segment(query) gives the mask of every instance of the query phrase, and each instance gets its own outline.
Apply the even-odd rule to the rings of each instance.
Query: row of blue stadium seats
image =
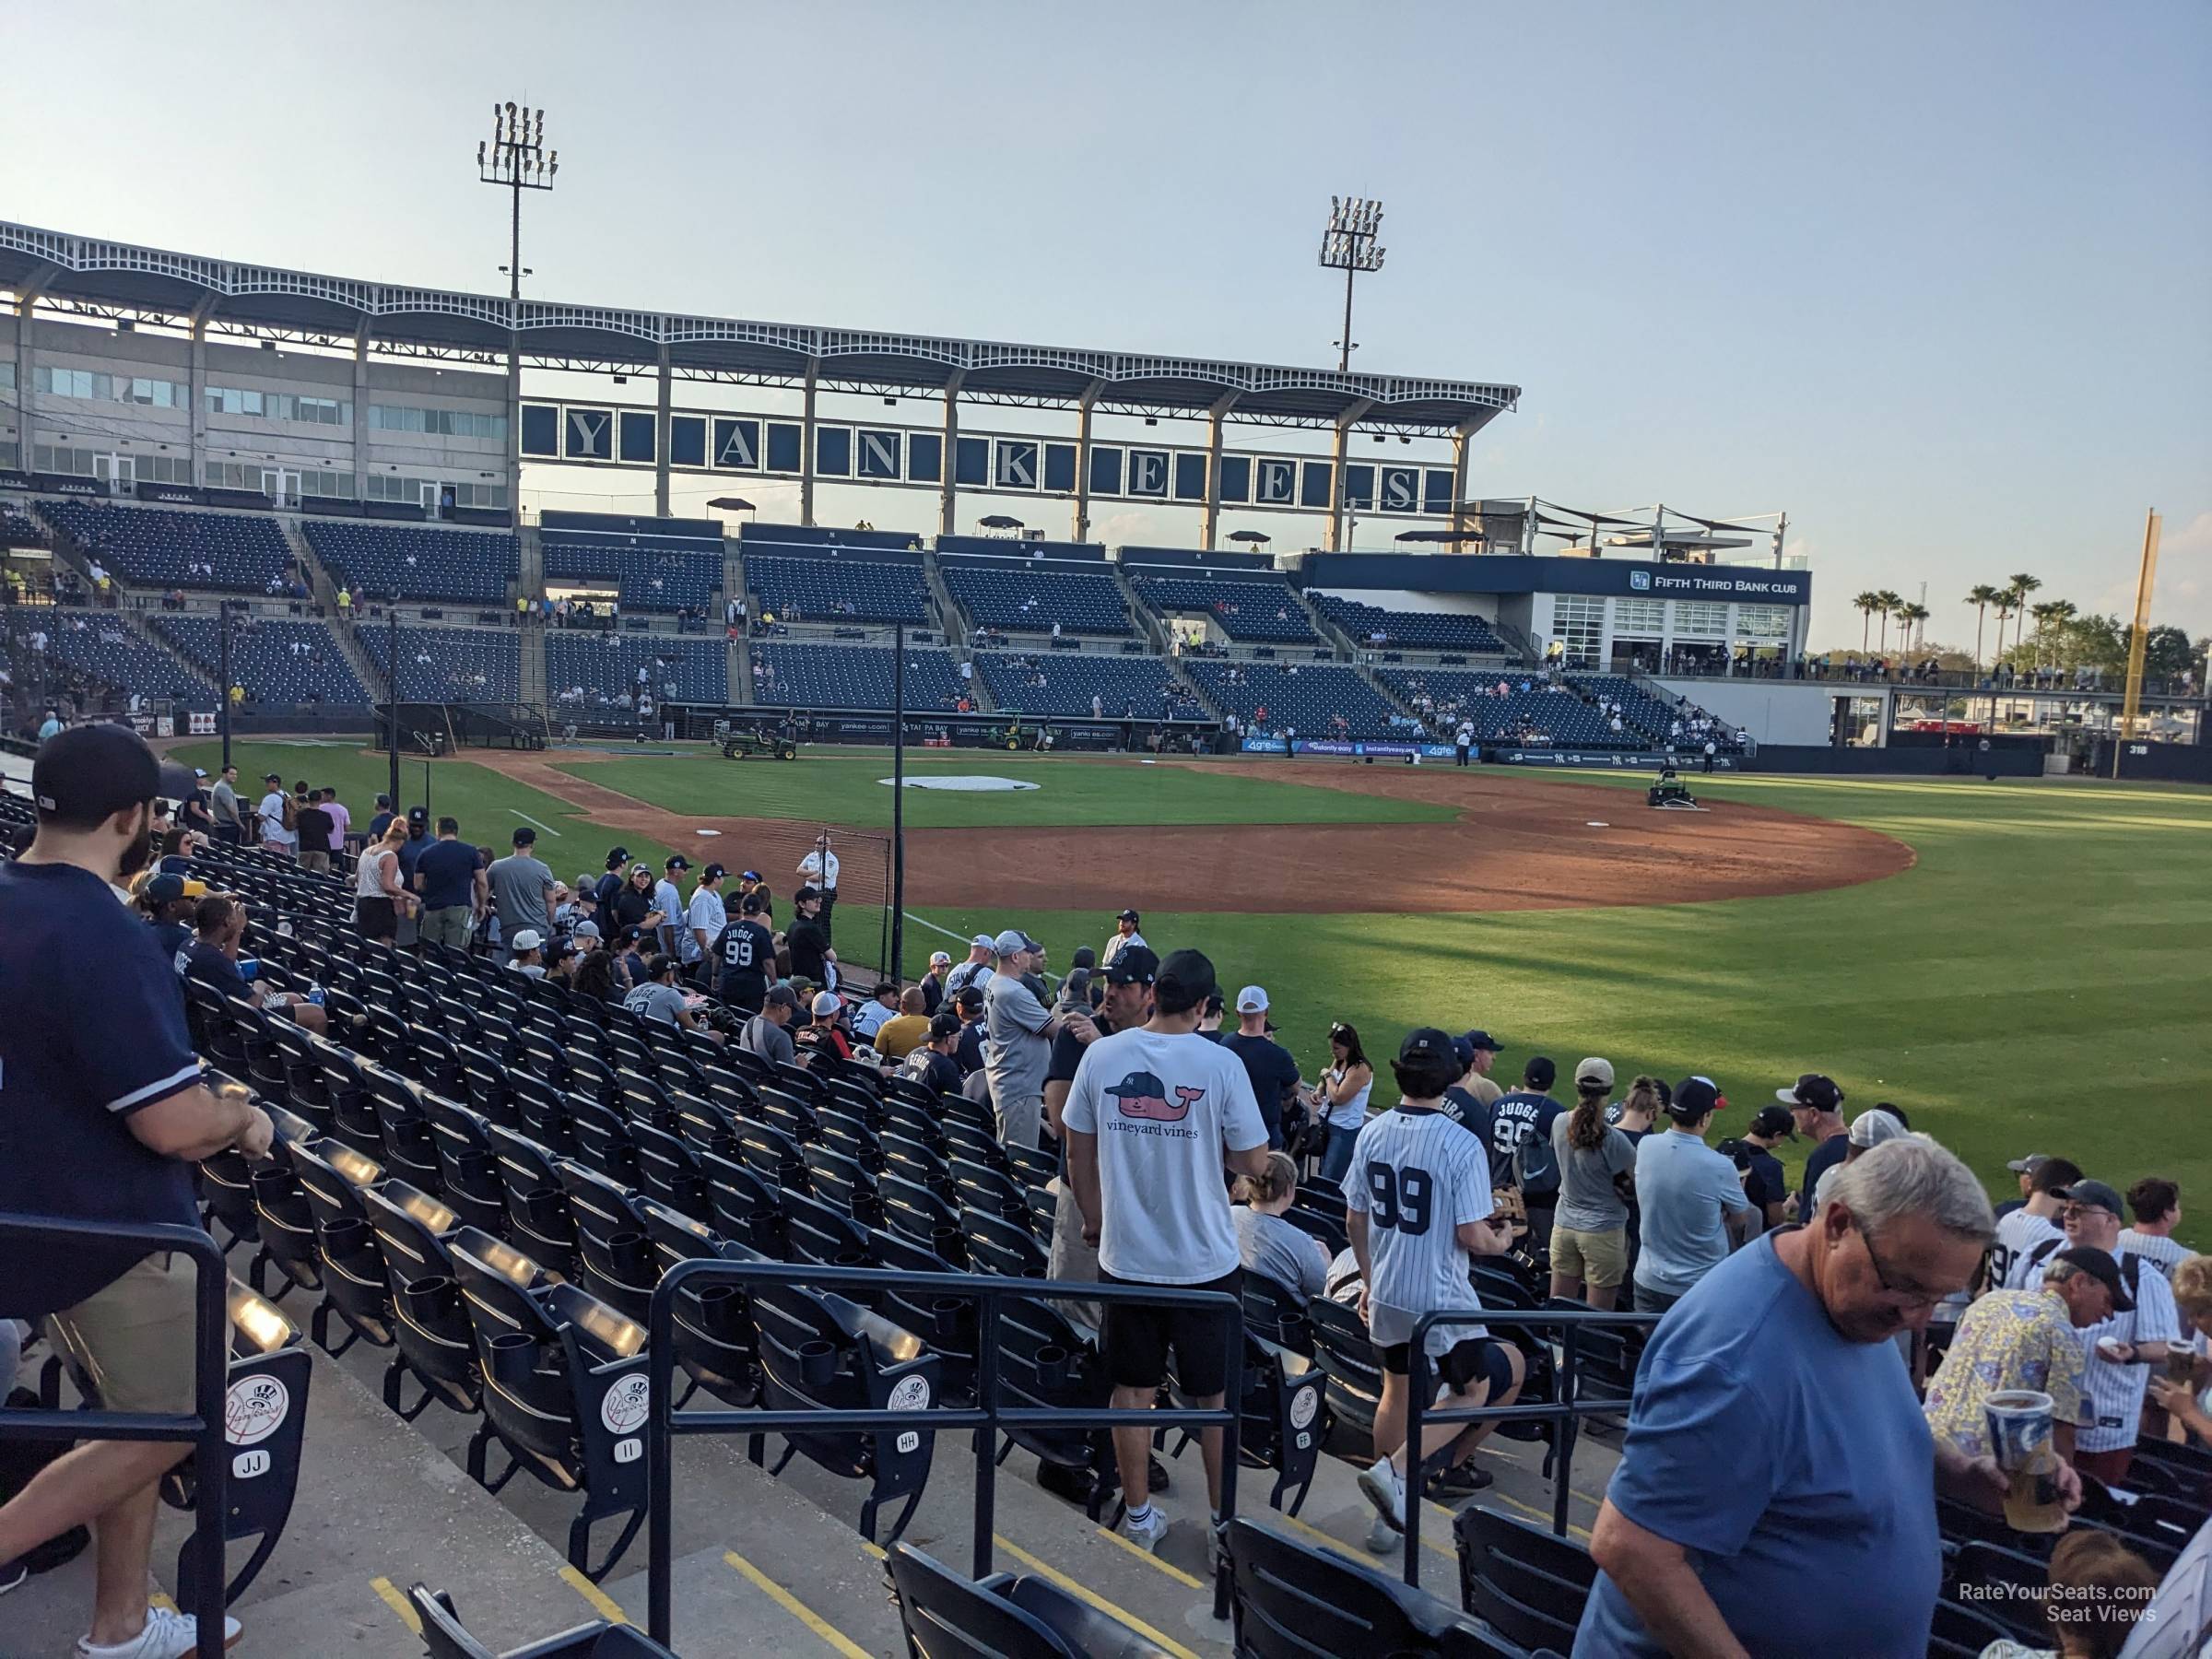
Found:
[[[747,554],[743,573],[757,616],[780,621],[825,622],[850,620],[882,623],[926,624],[930,619],[927,582],[919,563],[884,563],[873,559],[806,558]]]
[[[327,625],[324,622],[246,616],[234,621],[230,641],[232,683],[243,687],[250,701],[264,704],[361,704],[371,700]],[[220,625],[215,617],[155,612],[148,618],[154,632],[190,662],[212,677],[220,671]]]
[[[1185,658],[1183,667],[1216,705],[1235,712],[1242,723],[1272,733],[1293,727],[1301,738],[1381,738],[1392,735],[1393,705],[1352,667],[1328,664],[1281,665]]]
[[[645,670],[644,684],[655,700],[724,703],[729,699],[725,643],[721,637],[557,631],[546,634],[547,684],[551,700],[581,691],[586,699],[598,692],[635,695],[640,688],[639,670]]]
[[[986,652],[974,656],[977,671],[998,708],[1030,714],[1088,718],[1117,718],[1210,720],[1210,712],[1176,682],[1168,664],[1159,658],[1075,653]]]
[[[91,561],[96,561],[124,583],[165,589],[185,587],[253,594],[264,594],[294,562],[277,522],[267,516],[165,508],[123,507],[101,501],[65,499],[40,502],[37,510]]]
[[[1323,615],[1344,630],[1356,645],[1443,651],[1461,650],[1488,653],[1503,653],[1505,647],[1486,618],[1470,613],[1410,611],[1382,607],[1333,594],[1313,594],[1310,596]]]
[[[0,633],[8,641],[11,676],[18,687],[28,692],[42,677],[41,657],[124,692],[135,692],[148,698],[179,698],[212,705],[214,683],[174,655],[134,633],[112,610],[9,606],[0,611]]]
[[[703,546],[696,541],[675,538],[588,536],[547,531],[543,535],[545,571],[548,581],[612,579],[619,582],[618,601],[626,612],[670,613],[682,609],[704,612],[712,606],[713,595],[723,583],[724,561],[720,545]]]
[[[1125,635],[1131,631],[1127,607],[1114,577],[1101,569],[1006,560],[985,563],[961,560],[943,562],[941,569],[947,590],[974,626],[1045,632],[1056,625],[1066,632]]]
[[[1295,593],[1279,578],[1221,581],[1193,577],[1162,577],[1138,571],[1131,577],[1139,598],[1153,609],[1173,615],[1211,617],[1230,639],[1241,642],[1308,642],[1317,639]]]
[[[756,640],[750,648],[757,669],[753,692],[758,702],[816,709],[888,709],[893,706],[893,650],[878,647],[803,644]],[[951,712],[962,692],[953,657],[943,650],[910,648],[906,654],[905,700],[908,709]]]
[[[329,568],[333,580],[350,589],[359,604],[396,594],[406,601],[441,600],[503,606],[520,574],[519,545],[513,533],[464,531],[416,526],[308,519],[303,530],[317,557]]]
[[[1674,740],[1688,747],[1700,722],[1709,723],[1722,752],[1735,752],[1742,747],[1735,741],[1735,728],[1716,719],[1701,706],[1688,700],[1661,697],[1627,677],[1612,675],[1577,675],[1570,677],[1585,695],[1618,703],[1626,721],[1660,746]]]
[[[1613,731],[1609,716],[1571,691],[1526,672],[1423,670],[1388,672],[1382,677],[1401,697],[1422,712],[1438,735],[1449,735],[1463,721],[1473,727],[1475,741],[1571,745],[1582,747],[1644,747],[1643,736],[1630,730]]]
[[[514,700],[521,695],[520,634],[516,629],[398,628],[398,690],[401,700]],[[387,629],[372,626],[360,630],[359,639],[378,673],[387,673]]]

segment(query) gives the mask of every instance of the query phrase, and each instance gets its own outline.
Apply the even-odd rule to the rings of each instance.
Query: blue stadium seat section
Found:
[[[1609,675],[1580,675],[1569,677],[1584,695],[1620,703],[1624,720],[1650,739],[1653,747],[1665,747],[1677,721],[1685,727],[1677,747],[1701,750],[1703,738],[1694,736],[1689,728],[1698,720],[1713,721],[1709,712],[1696,703],[1662,697],[1627,677]],[[1733,726],[1715,721],[1712,735],[1719,753],[1741,753]]]
[[[919,552],[921,538],[912,532],[846,529],[836,526],[805,526],[755,522],[739,527],[739,540],[749,547],[780,546],[806,549],[867,549],[870,558],[904,551]]]
[[[244,687],[249,701],[264,705],[364,704],[371,700],[326,623],[284,618],[249,617],[234,618],[231,633],[231,670],[234,683]],[[148,618],[154,632],[206,674],[216,675],[220,665],[219,621],[212,617],[155,613]]]
[[[893,560],[878,551],[850,555],[829,554],[820,557],[747,552],[744,567],[746,583],[754,600],[754,615],[788,622],[830,623],[847,621],[926,625],[930,619],[927,585],[919,557]]]
[[[1209,615],[1233,641],[1246,642],[1302,643],[1315,641],[1317,637],[1297,597],[1286,581],[1277,576],[1219,577],[1212,574],[1159,575],[1139,568],[1130,572],[1137,594],[1146,605],[1164,614],[1184,616]]]
[[[541,530],[546,574],[550,582],[597,580],[618,582],[618,602],[627,613],[671,613],[682,609],[703,612],[710,608],[724,578],[722,542],[664,535],[583,533],[548,528]]]
[[[1309,594],[1315,606],[1324,617],[1343,629],[1356,645],[1503,654],[1507,649],[1486,618],[1470,613],[1406,611],[1378,606],[1332,594]]]
[[[339,583],[350,588],[358,604],[397,594],[406,601],[443,600],[487,606],[504,605],[520,574],[519,546],[514,534],[450,530],[428,527],[310,519],[303,524],[308,542]]]
[[[261,594],[292,562],[291,552],[276,520],[263,515],[125,506],[79,500],[41,501],[39,511],[89,559],[97,559],[119,582],[138,586],[206,589]]]
[[[1293,727],[1301,739],[1382,738],[1403,735],[1389,724],[1394,711],[1387,700],[1352,667],[1338,665],[1287,665],[1185,659],[1183,666],[1216,704],[1234,711],[1241,722],[1275,733]]]
[[[1103,718],[1211,720],[1211,713],[1176,682],[1167,664],[1159,658],[1068,653],[978,653],[974,659],[978,673],[999,709],[1030,714],[1092,718],[1094,695]]]
[[[398,629],[399,652],[398,690],[401,700],[472,701],[513,701],[521,696],[520,632],[504,629],[403,627]],[[387,629],[371,624],[360,629],[359,639],[379,674],[386,672]],[[381,700],[385,688],[378,686],[374,693]]]
[[[0,615],[0,629],[9,642],[8,659],[18,688],[28,691],[37,683],[38,671],[32,636],[45,635],[45,655],[53,662],[124,691],[153,698],[179,698],[210,708],[216,700],[212,679],[199,675],[180,659],[132,632],[112,610],[11,606]]]
[[[1645,748],[1645,738],[1632,731],[1612,732],[1607,715],[1567,688],[1556,688],[1541,676],[1521,671],[1400,670],[1384,673],[1386,684],[1427,716],[1433,733],[1447,738],[1463,719],[1473,724],[1477,743],[1559,745],[1583,747]],[[1509,688],[1505,696],[1496,694],[1500,685]]]
[[[940,559],[940,569],[948,591],[973,626],[1048,633],[1056,623],[1065,633],[1125,636],[1132,632],[1126,605],[1113,575],[1102,569],[1021,559]]]
[[[49,539],[47,531],[25,512],[7,507],[0,509],[0,547],[44,547]]]
[[[547,684],[550,699],[581,688],[587,695],[594,691],[636,696],[639,668],[647,670],[646,684],[655,700],[724,703],[729,700],[725,643],[721,637],[613,633],[554,629],[547,633]]]
[[[766,666],[770,677],[755,685],[756,702],[808,709],[890,709],[893,702],[893,650],[875,647],[756,641],[752,645],[754,659]],[[952,712],[959,691],[953,657],[943,650],[909,648],[904,698],[910,710]]]

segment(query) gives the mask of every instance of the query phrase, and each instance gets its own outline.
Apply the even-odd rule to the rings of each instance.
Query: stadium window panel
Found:
[[[984,488],[988,486],[990,476],[990,457],[988,441],[981,437],[958,437],[955,458],[955,482],[961,487]]]
[[[767,426],[766,471],[794,474],[800,471],[803,453],[804,429],[796,424],[771,423]]]
[[[1253,499],[1253,504],[1288,506],[1293,503],[1296,485],[1296,463],[1287,459],[1262,457],[1254,463]]]
[[[1220,460],[1220,498],[1224,502],[1245,503],[1251,500],[1252,463],[1249,456],[1225,455]]]
[[[1666,602],[1662,600],[1618,598],[1612,601],[1615,633],[1629,633],[1657,638],[1662,630]]]
[[[1077,448],[1071,444],[1048,443],[1044,446],[1043,478],[1045,490],[1059,493],[1072,493],[1076,487],[1077,470]]]
[[[521,453],[526,456],[558,457],[559,410],[551,405],[524,404],[521,415]]]
[[[919,483],[939,483],[942,478],[942,437],[933,433],[912,433],[907,437],[908,479]]]
[[[1169,493],[1170,477],[1170,453],[1165,450],[1133,449],[1128,452],[1126,492],[1131,497],[1148,499],[1166,499]]]
[[[1553,633],[1561,644],[1567,667],[1598,667],[1606,600],[1597,597],[1567,595],[1553,596]]]
[[[17,386],[17,365],[12,361],[0,361],[0,390],[14,391]]]
[[[668,443],[671,465],[701,467],[705,465],[706,422],[702,417],[671,416]]]
[[[1371,465],[1347,465],[1346,471],[1346,503],[1348,508],[1358,511],[1372,511],[1375,501],[1375,467]]]
[[[1001,489],[1033,490],[1038,487],[1039,470],[1039,445],[1035,441],[1018,440],[999,440],[994,444],[994,488]]]
[[[1452,511],[1454,475],[1450,469],[1426,469],[1423,475],[1423,512],[1430,514],[1446,514]]]
[[[13,469],[19,466],[19,445],[16,440],[0,441],[0,466]]]
[[[850,476],[852,471],[852,429],[841,427],[819,426],[816,429],[816,470],[819,475],[841,477]]]
[[[1737,606],[1736,610],[1736,632],[1739,637],[1760,639],[1775,639],[1787,637],[1790,624],[1790,607],[1771,606]]]
[[[900,433],[895,429],[862,429],[855,432],[857,477],[874,479],[897,479],[900,477]]]
[[[1333,462],[1308,461],[1301,464],[1300,494],[1300,506],[1313,509],[1325,509],[1332,504]]]
[[[714,465],[717,469],[755,471],[759,469],[760,424],[756,420],[717,418],[712,422]]]
[[[1379,469],[1377,510],[1385,512],[1412,512],[1419,508],[1419,469],[1408,466],[1385,466]]]
[[[1095,495],[1118,496],[1123,493],[1124,471],[1124,453],[1121,448],[1112,446],[1093,446],[1090,456],[1090,489]]]
[[[627,463],[653,464],[656,457],[655,430],[656,418],[653,413],[642,411],[621,411],[619,417],[619,459]]]
[[[1173,462],[1173,495],[1175,500],[1185,501],[1203,501],[1206,498],[1206,455],[1194,453],[1177,453]]]
[[[1725,603],[1670,601],[1673,615],[1672,630],[1677,637],[1690,636],[1717,639],[1726,637],[1729,609]]]
[[[612,460],[612,411],[605,408],[571,407],[565,410],[565,458],[571,460]]]

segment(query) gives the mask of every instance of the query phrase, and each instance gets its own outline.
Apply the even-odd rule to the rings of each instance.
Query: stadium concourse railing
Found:
[[[1577,1308],[1486,1310],[1477,1312],[1434,1312],[1418,1320],[1410,1338],[1406,1445],[1419,1447],[1426,1425],[1541,1421],[1554,1426],[1552,1532],[1562,1538],[1568,1534],[1573,1459],[1582,1418],[1599,1415],[1626,1417],[1630,1404],[1625,1392],[1592,1400],[1580,1400],[1582,1333],[1597,1327],[1621,1331],[1655,1327],[1660,1315]],[[1486,1327],[1559,1329],[1553,1401],[1440,1410],[1427,1405],[1436,1385],[1426,1347],[1429,1333],[1437,1327],[1479,1325]],[[1405,1505],[1403,1575],[1406,1583],[1418,1587],[1420,1535],[1423,1503],[1414,1500]],[[1409,1493],[1417,1493],[1423,1483],[1417,1478],[1408,1480]]]
[[[229,1340],[226,1264],[213,1239],[203,1230],[174,1225],[72,1221],[17,1213],[0,1213],[0,1247],[33,1241],[65,1243],[135,1244],[189,1256],[194,1264],[194,1414],[182,1415],[85,1410],[53,1412],[0,1406],[0,1440],[128,1441],[188,1441],[195,1446],[194,1530],[188,1552],[192,1582],[178,1583],[178,1601],[198,1618],[198,1653],[202,1659],[218,1659],[224,1650],[223,1614],[226,1599],[225,1523],[229,1466],[225,1412]]]
[[[1130,1410],[1012,1406],[1003,1404],[999,1321],[1005,1299],[1090,1300],[1218,1311],[1230,1323],[1229,1354],[1243,1353],[1243,1310],[1240,1297],[1220,1291],[793,1264],[722,1261],[701,1258],[677,1263],[662,1277],[653,1294],[649,1320],[648,1514],[648,1634],[664,1644],[672,1639],[673,1441],[680,1435],[972,1430],[975,1462],[971,1571],[980,1580],[994,1571],[998,1432],[1003,1428],[1095,1430],[1123,1427],[1224,1430],[1219,1523],[1225,1526],[1235,1517],[1241,1417],[1234,1400],[1218,1408],[1172,1407]],[[890,1291],[978,1303],[976,1402],[973,1406],[897,1409],[675,1410],[675,1309],[678,1293],[724,1284],[741,1287],[784,1286],[813,1290]],[[1230,1583],[1226,1564],[1215,1574],[1215,1617],[1228,1618]]]

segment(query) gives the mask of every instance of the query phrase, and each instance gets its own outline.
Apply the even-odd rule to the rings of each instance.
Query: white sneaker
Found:
[[[1163,1513],[1155,1505],[1141,1522],[1133,1512],[1125,1512],[1118,1530],[1124,1539],[1148,1553],[1156,1552],[1159,1540],[1167,1534],[1169,1523]]]
[[[149,1605],[145,1624],[138,1637],[121,1644],[94,1644],[88,1636],[78,1639],[75,1651],[77,1659],[191,1659],[198,1645],[197,1619],[167,1607]],[[239,1641],[242,1629],[235,1617],[224,1616],[224,1647],[228,1649]]]
[[[1365,1548],[1381,1557],[1399,1552],[1403,1546],[1403,1535],[1379,1514],[1371,1522],[1370,1531],[1364,1541]]]
[[[1389,1458],[1378,1458],[1375,1463],[1358,1476],[1358,1486],[1374,1507],[1380,1518],[1394,1531],[1403,1533],[1405,1519],[1405,1490],[1403,1478]]]

